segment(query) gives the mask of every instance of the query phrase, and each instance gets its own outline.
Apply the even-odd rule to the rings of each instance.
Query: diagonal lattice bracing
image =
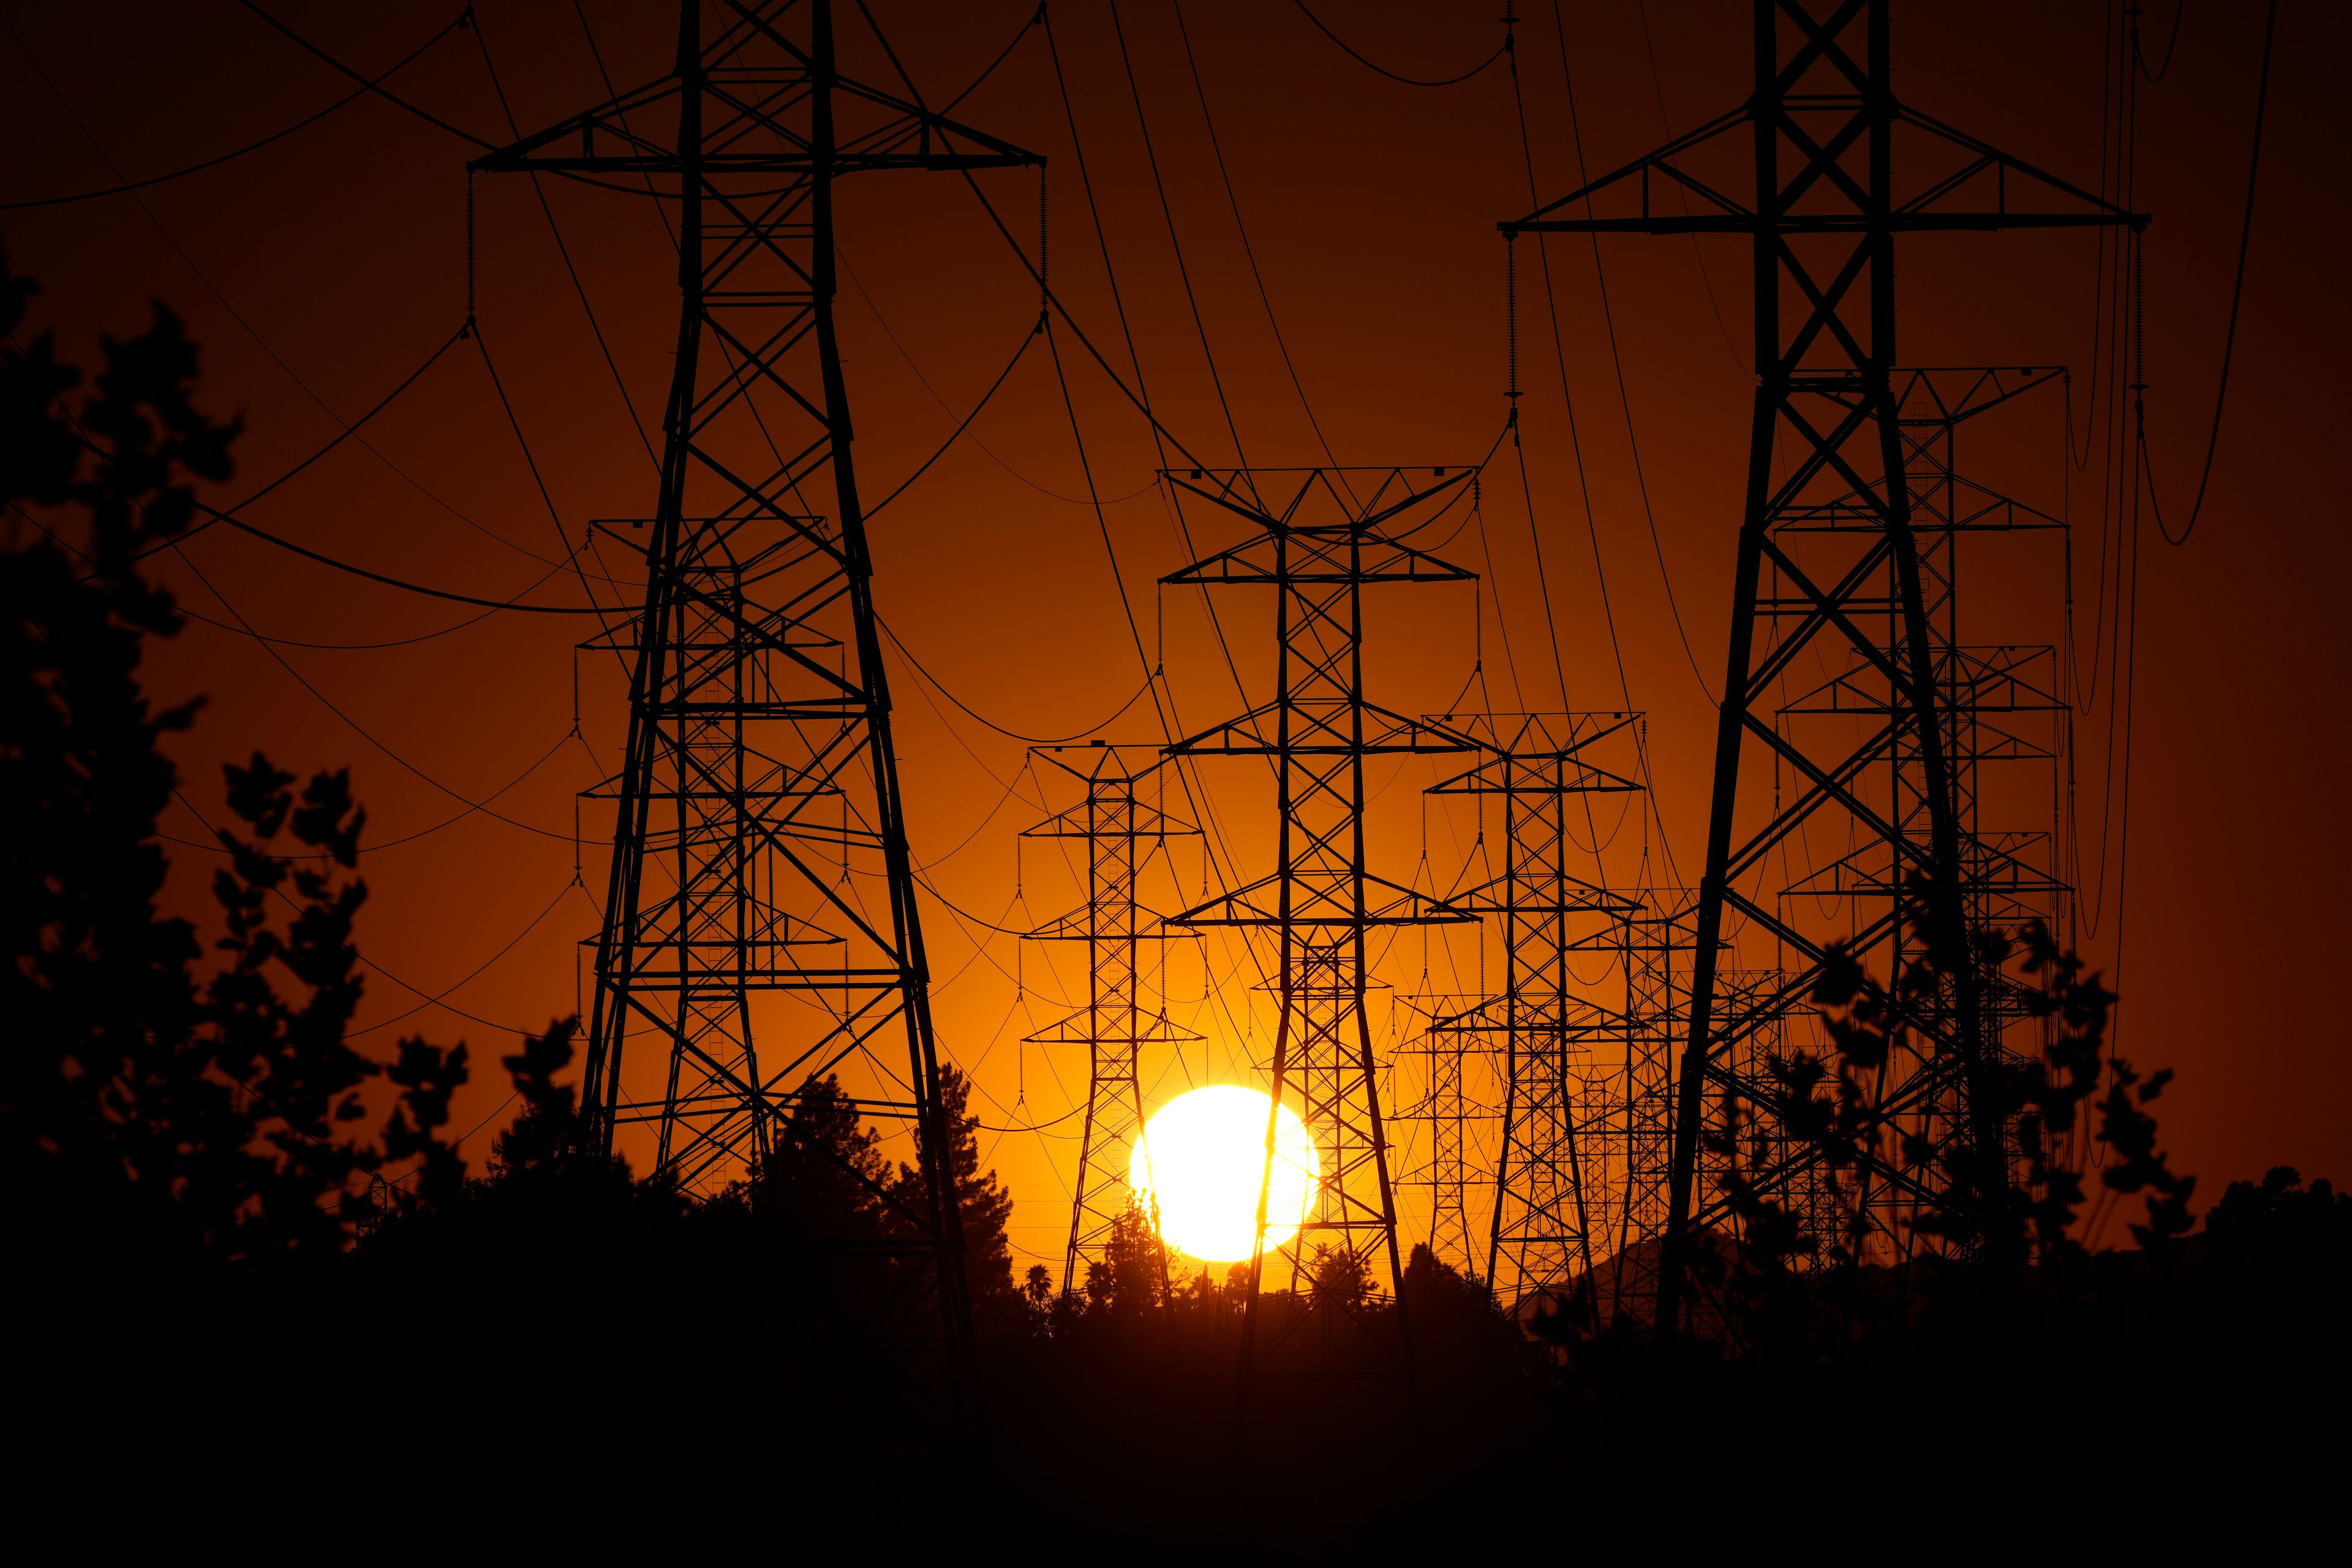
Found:
[[[1366,934],[1377,927],[1470,921],[1473,914],[1370,873],[1364,847],[1365,761],[1376,756],[1475,750],[1469,739],[1436,721],[1407,719],[1365,700],[1362,671],[1363,587],[1378,584],[1469,582],[1473,574],[1406,543],[1407,535],[1470,500],[1475,468],[1177,470],[1163,476],[1182,504],[1205,503],[1250,529],[1244,542],[1163,578],[1167,584],[1267,587],[1276,594],[1276,690],[1272,702],[1169,748],[1172,756],[1255,755],[1274,764],[1278,821],[1277,867],[1271,875],[1171,919],[1177,926],[1244,926],[1271,931],[1281,950],[1272,983],[1280,1010],[1269,1072],[1271,1094],[1295,1108],[1318,1143],[1320,1186],[1306,1222],[1286,1247],[1290,1289],[1308,1286],[1319,1248],[1352,1251],[1371,1270],[1385,1263],[1391,1293],[1402,1284],[1392,1180],[1366,1001]],[[1263,1205],[1242,1335],[1242,1390],[1276,1363],[1277,1337],[1258,1338],[1265,1256]],[[1394,1303],[1395,1351],[1410,1376],[1410,1340],[1402,1297]],[[1275,1133],[1270,1119],[1266,1144],[1269,1173]]]
[[[1612,1032],[1610,1009],[1594,1005],[1570,975],[1570,955],[1626,927],[1643,908],[1638,896],[1596,885],[1570,872],[1570,799],[1594,794],[1634,794],[1643,786],[1601,763],[1605,742],[1631,734],[1640,715],[1523,714],[1486,717],[1465,726],[1488,753],[1477,765],[1431,786],[1430,795],[1490,796],[1500,805],[1504,866],[1496,879],[1453,898],[1458,905],[1496,918],[1505,962],[1503,991],[1468,1009],[1432,1019],[1432,1035],[1480,1037],[1498,1061],[1503,1100],[1490,1226],[1483,1260],[1484,1276],[1506,1304],[1565,1298],[1607,1253],[1599,1169],[1583,1147],[1594,1046]]]
[[[1177,1045],[1201,1037],[1171,1023],[1164,1006],[1148,1005],[1139,948],[1175,936],[1138,902],[1138,872],[1169,838],[1199,831],[1163,810],[1164,760],[1158,749],[1100,745],[1032,747],[1032,763],[1067,775],[1084,787],[1084,799],[1024,833],[1024,837],[1069,839],[1086,845],[1087,902],[1030,935],[1035,940],[1086,942],[1089,984],[1085,1006],[1027,1037],[1033,1043],[1085,1047],[1088,1053],[1089,1086],[1062,1284],[1065,1292],[1083,1283],[1087,1264],[1104,1261],[1113,1226],[1129,1206],[1129,1166],[1143,1126],[1141,1055],[1144,1046]]]
[[[618,653],[629,679],[630,725],[621,766],[591,795],[614,802],[616,821],[581,1097],[593,1135],[701,1190],[760,1172],[796,1131],[795,1111],[811,1087],[830,1079],[861,1117],[906,1133],[929,1182],[919,1198],[867,1184],[887,1215],[892,1325],[935,1320],[959,1377],[970,1330],[921,930],[917,913],[834,308],[836,180],[887,170],[965,171],[1039,163],[1035,155],[839,73],[831,0],[686,0],[674,68],[657,79],[477,160],[475,170],[572,179],[658,199],[676,228],[681,300],[656,497],[649,518],[601,528],[644,563],[640,606],[596,641]]]
[[[1970,917],[1951,692],[1940,679],[1929,605],[1939,595],[1922,546],[1896,370],[1895,237],[1901,234],[2145,224],[2137,216],[1902,104],[1892,92],[1889,0],[1754,0],[1754,89],[1744,105],[1502,228],[1505,233],[1726,233],[1748,237],[1754,258],[1755,400],[1704,876],[1698,893],[1685,1044],[1678,1070],[1659,1318],[1673,1327],[1693,1226],[1728,1222],[1698,1185],[1706,1104],[1769,1125],[1791,1110],[1769,1068],[1788,1017],[1801,1006],[1836,940],[1883,969],[1912,932],[1950,959],[1941,994],[1904,1008],[1913,1049],[1887,1071],[1872,1142],[1895,1143],[1904,1116],[1935,1122],[1938,1165],[1958,1179],[1927,1182],[1902,1158],[1864,1157],[1865,1180],[1965,1236],[2006,1194],[2005,1142],[1990,1085],[2000,1049],[1982,977],[1968,958]],[[1886,883],[1906,889],[1905,907],[1853,911],[1852,928],[1830,931],[1755,888],[1770,853],[1807,823],[1880,849]],[[1852,727],[1782,726],[1771,703],[1800,658],[1845,667],[1875,699],[1882,724],[1855,747]],[[1790,789],[1758,832],[1752,781],[1743,792],[1742,749],[1754,742]],[[1726,988],[1722,947],[1732,937],[1770,945],[1787,967]],[[1791,1186],[1810,1171],[1801,1148],[1765,1166],[1766,1195],[1810,1201]],[[1780,526],[1826,506],[1843,524],[1810,535],[1801,554]]]

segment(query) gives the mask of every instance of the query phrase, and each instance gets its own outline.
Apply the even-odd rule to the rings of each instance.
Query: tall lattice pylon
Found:
[[[1425,1124],[1430,1143],[1424,1162],[1412,1174],[1400,1178],[1399,1184],[1430,1188],[1430,1218],[1426,1244],[1436,1260],[1466,1276],[1475,1275],[1482,1260],[1471,1233],[1469,1194],[1473,1165],[1469,1134],[1472,1103],[1464,1085],[1466,1059],[1486,1053],[1478,1031],[1460,1022],[1482,998],[1466,996],[1423,996],[1408,1005],[1419,1017],[1417,1045],[1409,1053],[1425,1061],[1421,1100],[1396,1112],[1396,1119]]]
[[[1640,909],[1591,945],[1612,950],[1623,971],[1623,1006],[1607,1033],[1612,1062],[1587,1080],[1583,1121],[1590,1165],[1598,1167],[1608,1258],[1595,1269],[1591,1305],[1601,1323],[1654,1321],[1657,1301],[1659,1249],[1667,1224],[1674,1142],[1674,1062],[1687,1014],[1696,895],[1685,889],[1654,886],[1642,889]]]
[[[1908,923],[1948,957],[1945,994],[1927,1007],[1900,1003],[1911,1047],[1880,1076],[1875,1132],[1927,1103],[1940,1107],[1936,1179],[1863,1139],[1864,1178],[1904,1191],[1965,1233],[2006,1199],[2006,1141],[1992,1080],[1998,1067],[1969,952],[1963,848],[1943,690],[1928,622],[1897,396],[1895,240],[1897,234],[2144,224],[2145,220],[1908,108],[1891,90],[1890,0],[1753,0],[1754,89],[1746,104],[1501,228],[1507,237],[1553,232],[1747,235],[1752,243],[1755,398],[1705,866],[1696,912],[1692,993],[1680,1065],[1659,1321],[1674,1328],[1692,1227],[1732,1225],[1717,1193],[1696,1193],[1705,1098],[1720,1096],[1757,1118],[1782,1118],[1787,1096],[1750,1042],[1803,1005],[1836,941],[1874,963]],[[1775,849],[1818,818],[1833,837],[1883,844],[1909,896],[1860,928],[1832,931],[1785,914],[1758,885]],[[1916,764],[1896,773],[1874,766],[1887,742],[1839,731],[1783,736],[1769,708],[1780,681],[1819,642],[1855,657]],[[1772,939],[1788,965],[1753,1002],[1719,1008],[1717,978],[1730,915]],[[1776,533],[1789,510],[1839,494],[1859,504],[1864,525],[1820,538],[1801,560]],[[1742,744],[1751,738],[1780,758],[1795,782],[1791,795],[1759,826],[1742,807]],[[1815,1168],[1800,1140],[1783,1161],[1751,1175],[1768,1198]],[[1897,636],[1883,638],[1856,610],[1893,573]],[[1924,839],[1904,826],[1915,805],[1928,826]]]
[[[1431,795],[1491,796],[1501,802],[1504,864],[1501,875],[1450,901],[1497,919],[1504,957],[1504,989],[1470,1010],[1433,1021],[1432,1028],[1487,1037],[1498,1043],[1504,1101],[1484,1276],[1507,1305],[1533,1297],[1561,1300],[1593,1269],[1597,1205],[1580,1142],[1586,1058],[1615,1032],[1616,1016],[1570,982],[1570,955],[1623,927],[1640,910],[1640,900],[1578,878],[1569,869],[1570,799],[1593,794],[1640,793],[1641,784],[1596,763],[1594,748],[1639,723],[1639,715],[1519,714],[1480,717],[1461,726],[1490,750],[1476,766],[1430,787]]]
[[[1970,930],[2013,931],[2035,918],[2060,931],[2070,893],[2056,854],[2057,828],[2012,826],[2019,791],[1999,787],[2021,771],[2044,774],[2054,812],[2068,715],[2055,645],[1964,642],[1961,615],[1964,539],[2060,533],[2063,521],[1983,485],[1969,476],[1957,459],[1960,430],[2061,377],[2058,368],[1938,368],[1900,370],[1895,379],[1929,640],[1933,650],[1962,850],[1960,893]],[[1883,692],[1855,680],[1853,663],[1782,702],[1779,714],[1784,734],[1804,726],[1859,722],[1885,745],[1874,766],[1901,778],[1916,773],[1916,750],[1907,729],[1887,724]],[[1853,920],[1895,908],[1906,893],[1896,865],[1883,844],[1866,843],[1792,881],[1782,900],[1818,906],[1843,901]],[[1985,953],[1971,955],[1987,1050],[2006,1052],[2008,1037],[2036,1026],[2025,986]],[[1860,1216],[1875,1253],[1892,1262],[1916,1230],[1916,1187],[1869,1181],[1860,1190]],[[1795,540],[1866,524],[1867,512],[1849,497],[1790,507],[1776,524],[1776,537]],[[1954,1131],[1944,1121],[1949,1106],[1929,1100],[1895,1114],[1901,1146],[1913,1151],[1914,1163],[1941,1156]],[[1891,574],[1881,578],[1875,603],[1856,595],[1853,611],[1887,637],[1892,656],[1899,598]],[[1900,826],[1916,842],[1927,842],[1931,826],[1915,795]],[[1912,937],[1899,931],[1891,940],[1887,967],[1899,971]],[[1826,1205],[1801,1178],[1793,1184],[1800,1207]]]
[[[1142,947],[1174,935],[1138,901],[1138,873],[1168,839],[1199,831],[1166,812],[1160,791],[1150,789],[1168,765],[1160,749],[1097,745],[1032,747],[1032,764],[1067,774],[1084,787],[1084,799],[1023,834],[1025,838],[1076,840],[1085,845],[1087,903],[1029,934],[1033,940],[1082,942],[1087,947],[1088,981],[1086,1005],[1025,1038],[1040,1045],[1085,1047],[1088,1053],[1089,1084],[1062,1285],[1066,1292],[1084,1283],[1086,1264],[1103,1260],[1114,1226],[1131,1202],[1130,1167],[1144,1122],[1142,1055],[1145,1046],[1178,1047],[1202,1037],[1170,1022],[1165,1006],[1147,1004]]]
[[[681,301],[659,481],[648,530],[606,530],[645,560],[643,606],[610,640],[630,665],[630,717],[624,761],[598,794],[618,804],[581,1098],[596,1142],[608,1149],[630,1128],[650,1126],[652,1163],[693,1189],[757,1170],[794,1127],[793,1109],[811,1085],[832,1079],[863,1117],[909,1132],[929,1181],[919,1200],[884,1193],[908,1300],[935,1299],[951,1368],[960,1365],[970,1321],[918,912],[870,584],[873,568],[852,454],[852,420],[835,321],[836,181],[887,169],[972,170],[1041,163],[1035,155],[838,74],[831,0],[683,0],[676,62],[669,74],[478,160],[475,168],[647,189],[675,223]]]
[[[1472,751],[1475,743],[1438,723],[1404,717],[1366,700],[1362,669],[1363,589],[1371,584],[1470,582],[1474,574],[1400,541],[1472,497],[1474,468],[1173,470],[1163,477],[1175,493],[1244,521],[1254,531],[1244,542],[1163,578],[1164,584],[1271,588],[1275,592],[1276,690],[1270,702],[1169,748],[1173,756],[1248,755],[1273,761],[1277,810],[1277,868],[1270,875],[1171,919],[1190,927],[1230,926],[1270,931],[1280,948],[1272,984],[1280,1009],[1268,1077],[1276,1102],[1291,1101],[1318,1144],[1320,1184],[1306,1221],[1286,1247],[1292,1289],[1307,1286],[1318,1247],[1351,1250],[1372,1270],[1386,1261],[1391,1291],[1402,1283],[1393,1188],[1367,999],[1366,936],[1378,927],[1468,921],[1475,916],[1370,872],[1365,845],[1366,761],[1373,756]],[[1259,1342],[1265,1201],[1264,1184],[1239,1355],[1243,1393],[1275,1342]],[[1411,1374],[1410,1337],[1401,1295],[1394,1306],[1402,1370]],[[1271,1175],[1276,1128],[1268,1116],[1265,1174]]]

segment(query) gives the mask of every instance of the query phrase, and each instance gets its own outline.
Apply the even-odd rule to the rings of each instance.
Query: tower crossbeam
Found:
[[[853,456],[853,421],[835,322],[837,181],[901,168],[959,172],[1041,163],[1035,154],[840,73],[831,0],[730,0],[705,33],[706,5],[683,0],[674,68],[657,79],[477,159],[475,171],[573,179],[658,199],[675,224],[680,301],[656,501],[641,530],[601,525],[643,561],[643,598],[634,616],[604,637],[629,668],[629,724],[621,766],[590,796],[613,801],[616,818],[580,1098],[593,1142],[611,1152],[622,1129],[650,1126],[649,1163],[690,1191],[766,1172],[787,1143],[800,1158],[836,1161],[892,1216],[875,1249],[895,1256],[890,1331],[918,1328],[929,1303],[952,1382],[963,1379],[970,1330],[961,1239],[919,921],[871,587],[873,568]],[[816,1090],[909,1137],[923,1192],[886,1191],[801,1132],[800,1109]]]
[[[1879,1110],[1860,1138],[1864,1180],[1911,1194],[1957,1235],[1980,1234],[2006,1196],[2005,1133],[1999,1121],[1998,1049],[1971,945],[1950,694],[1938,679],[1929,574],[1923,562],[1896,369],[1896,236],[2028,227],[2142,226],[2146,220],[1903,104],[1891,90],[1890,0],[1753,0],[1754,87],[1745,104],[1500,228],[1508,238],[1529,233],[1725,233],[1751,241],[1756,390],[1705,863],[1696,908],[1692,988],[1676,1097],[1658,1320],[1665,1332],[1677,1327],[1685,1259],[1710,1194],[1696,1192],[1706,1097],[1787,1124],[1793,1105],[1771,1071],[1772,1038],[1832,960],[1832,944],[1740,883],[1810,819],[1880,847],[1889,879],[1918,891],[1843,944],[1864,962],[1884,961],[1915,931],[1944,968],[1942,993],[1926,1001],[1896,994],[1906,1058],[1887,1064]],[[1768,704],[1800,655],[1842,653],[1881,696],[1886,721],[1857,748],[1828,731],[1785,733]],[[1889,1106],[1934,1103],[1948,1181],[1921,1184],[1919,1173],[1869,1151],[1899,1130]],[[1721,949],[1736,918],[1792,964],[1727,1008]],[[1795,791],[1760,830],[1742,837],[1743,745],[1752,741],[1770,752]],[[1795,519],[1815,527],[1802,560],[1779,526]],[[1662,210],[1652,195],[1671,187],[1688,212]],[[1876,765],[1899,752],[1899,771]]]

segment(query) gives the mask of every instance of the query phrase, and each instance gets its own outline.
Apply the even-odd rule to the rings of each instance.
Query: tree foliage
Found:
[[[302,784],[259,755],[224,771],[230,826],[215,831],[223,862],[211,881],[222,932],[206,962],[194,922],[162,910],[168,866],[156,825],[181,785],[162,742],[192,725],[195,701],[156,711],[140,679],[148,640],[173,637],[183,624],[168,593],[146,581],[140,562],[185,535],[195,510],[194,481],[227,479],[237,424],[214,421],[195,405],[196,348],[161,304],[141,336],[100,341],[106,364],[77,405],[79,372],[58,363],[50,332],[0,354],[0,500],[11,514],[0,576],[0,907],[12,962],[0,973],[0,1010],[12,1021],[0,1063],[0,1208],[18,1256],[49,1258],[51,1278],[92,1281],[114,1271],[238,1264],[341,1252],[364,1208],[365,1180],[389,1160],[415,1161],[424,1191],[448,1191],[455,1163],[437,1136],[467,1068],[464,1050],[404,1039],[390,1074],[396,1099],[387,1121],[371,1114],[364,1086],[384,1069],[345,1039],[362,991],[352,924],[367,891],[354,872],[364,820],[344,773],[320,773]],[[36,287],[0,264],[0,323],[14,345]]]

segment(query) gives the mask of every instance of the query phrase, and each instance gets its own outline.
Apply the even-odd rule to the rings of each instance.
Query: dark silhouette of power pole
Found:
[[[1766,1119],[1783,1116],[1788,1100],[1750,1043],[1801,1006],[1831,956],[1829,945],[1750,889],[1772,851],[1817,816],[1881,847],[1906,896],[1846,940],[1857,957],[1879,957],[1910,925],[1937,956],[1944,979],[1930,1005],[1896,996],[1896,1015],[1916,1048],[1881,1077],[1876,1131],[1932,1104],[1943,1135],[1935,1163],[1960,1173],[1958,1222],[1980,1233],[2007,1195],[2007,1146],[1963,884],[1971,852],[1963,844],[1947,710],[1928,617],[1896,385],[1895,237],[1900,234],[2144,225],[2146,220],[1906,107],[1892,93],[1889,0],[1755,0],[1753,92],[1745,104],[1501,228],[1503,234],[1744,234],[1752,241],[1756,395],[1686,1029],[1677,1079],[1667,1222],[1663,1239],[1657,1328],[1675,1331],[1690,1240],[1704,1097],[1712,1091]],[[1886,737],[1782,733],[1767,704],[1791,663],[1821,644],[1853,658],[1909,763],[1889,777]],[[1762,995],[1719,1013],[1717,975],[1729,916],[1773,937],[1790,962]],[[1760,827],[1740,827],[1742,745],[1750,736],[1789,768],[1794,790]],[[1850,498],[1859,520],[1802,561],[1778,535],[1788,512],[1834,494]],[[1885,1159],[1870,1135],[1862,1139],[1864,1178],[1927,1208],[1953,1207],[1946,1188],[1923,1185],[1922,1162]],[[1763,1196],[1811,1165],[1793,1157],[1756,1174]],[[1892,574],[1893,636],[1868,627],[1869,613]],[[1739,198],[1736,161],[1710,167],[1710,154],[1737,154],[1744,130],[1752,196]],[[1927,831],[1906,827],[1915,805]]]
[[[581,1099],[594,1142],[608,1151],[622,1126],[651,1124],[656,1166],[690,1189],[761,1168],[807,1085],[839,1077],[860,1115],[908,1131],[928,1180],[919,1212],[873,1187],[893,1214],[891,1251],[914,1262],[907,1301],[935,1303],[951,1381],[963,1379],[971,1327],[924,955],[870,582],[873,570],[852,452],[853,424],[835,324],[835,182],[849,175],[899,170],[967,171],[1042,163],[1038,156],[837,72],[831,0],[745,0],[717,9],[683,0],[675,68],[667,75],[476,161],[474,168],[646,190],[675,224],[681,303],[656,504],[650,520],[608,535],[643,554],[643,606],[610,640],[632,659],[628,738],[620,769],[595,793],[618,804]]]
[[[1310,1283],[1316,1246],[1349,1250],[1369,1264],[1384,1253],[1396,1298],[1397,1360],[1409,1384],[1412,1367],[1390,1159],[1366,1002],[1366,937],[1373,928],[1471,921],[1475,915],[1375,875],[1367,867],[1364,824],[1368,757],[1476,750],[1475,742],[1436,722],[1402,717],[1366,700],[1362,668],[1362,589],[1369,584],[1470,582],[1474,574],[1400,541],[1470,496],[1475,468],[1174,469],[1162,476],[1172,490],[1240,519],[1254,531],[1245,541],[1164,577],[1164,584],[1270,587],[1276,594],[1276,688],[1271,702],[1168,748],[1172,756],[1258,756],[1272,762],[1277,799],[1279,862],[1273,874],[1170,919],[1172,925],[1269,930],[1279,942],[1280,963],[1271,981],[1280,1006],[1270,1077],[1276,1109],[1290,1095],[1319,1151],[1319,1188],[1289,1247],[1293,1289]],[[1275,1342],[1258,1343],[1267,1200],[1277,1127],[1270,1110],[1239,1358],[1240,1401]]]
[[[1961,429],[2034,392],[2055,385],[2063,373],[2056,367],[1899,368],[1894,379],[1905,469],[1962,851],[1960,895],[1970,931],[2017,931],[2034,919],[2063,931],[2072,898],[2059,851],[2060,769],[2070,744],[2067,700],[2056,644],[1970,644],[1961,621],[1965,539],[1977,557],[1994,538],[2063,532],[2064,521],[1969,478],[1958,459]],[[1861,721],[1883,747],[1871,767],[1900,784],[1920,765],[1909,727],[1890,723],[1884,693],[1851,661],[1780,705],[1781,732]],[[1858,927],[1906,897],[1902,869],[1881,842],[1867,841],[1790,883],[1782,902],[1846,909]],[[2042,1026],[2030,1009],[2030,988],[1983,950],[1970,953],[1987,1051],[2009,1055],[2008,1037],[2021,1026]],[[1904,1237],[1917,1234],[1923,1169],[1910,1184],[1862,1179],[1854,1200],[1885,1260],[1906,1258]],[[1801,552],[1805,537],[1874,526],[1866,500],[1848,492],[1783,509],[1775,533]],[[1948,1107],[1927,1098],[1889,1111],[1900,1150],[1943,1152]],[[1823,1235],[1836,1226],[1835,1201],[1818,1172],[1799,1167],[1783,1199]],[[2016,827],[2020,776],[2046,771],[2052,816],[2048,829]],[[1894,638],[1900,587],[1890,572],[1882,575],[1869,621],[1888,629],[1887,658],[1901,652]],[[1902,828],[1916,844],[1931,844],[1932,824],[1916,792],[1904,791]],[[1888,941],[1886,968],[1898,974],[1916,950],[1913,933],[1897,928]],[[1802,1150],[1768,1149],[1759,1168],[1802,1156]],[[1715,1223],[1712,1201],[1698,1201],[1696,1224]],[[1914,1005],[1934,1015],[1945,997],[1918,996]]]
[[[1138,873],[1170,837],[1198,833],[1142,792],[1168,764],[1159,746],[1091,745],[1032,747],[1031,760],[1077,779],[1086,791],[1083,800],[1023,833],[1024,837],[1074,840],[1085,844],[1087,903],[1029,934],[1033,940],[1082,942],[1087,946],[1088,983],[1086,1003],[1077,1011],[1025,1037],[1032,1043],[1087,1047],[1089,1087],[1062,1285],[1066,1292],[1083,1283],[1085,1264],[1104,1260],[1113,1228],[1132,1198],[1129,1170],[1144,1124],[1140,1058],[1144,1045],[1178,1045],[1201,1038],[1144,1004],[1141,944],[1170,940],[1171,933],[1138,901]],[[1164,1298],[1167,1283],[1164,1247],[1159,1253]]]
[[[1610,1016],[1571,984],[1570,954],[1600,945],[1640,911],[1639,899],[1582,880],[1569,869],[1570,800],[1594,794],[1640,793],[1642,785],[1595,763],[1595,747],[1638,722],[1638,715],[1552,714],[1484,715],[1459,726],[1486,744],[1489,754],[1475,767],[1430,787],[1431,795],[1489,796],[1501,802],[1504,861],[1502,874],[1448,900],[1497,920],[1504,961],[1504,989],[1472,1008],[1432,1021],[1432,1036],[1468,1034],[1499,1040],[1503,1105],[1484,1275],[1507,1306],[1532,1295],[1564,1300],[1574,1282],[1589,1279],[1593,1263],[1594,1171],[1580,1149],[1590,1070],[1582,1060],[1610,1031]]]

